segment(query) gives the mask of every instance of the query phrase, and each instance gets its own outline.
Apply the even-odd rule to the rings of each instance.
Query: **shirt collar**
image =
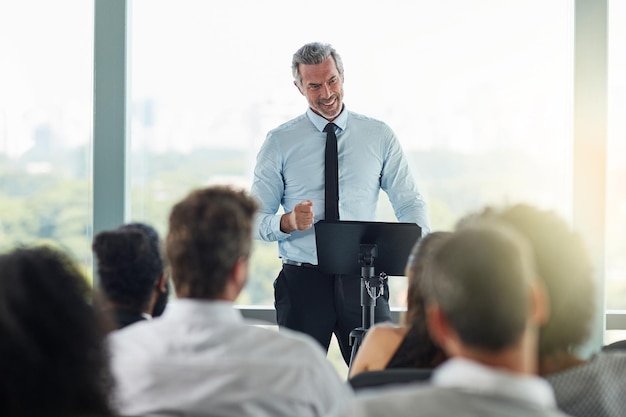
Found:
[[[459,388],[465,391],[480,394],[494,394],[535,404],[545,408],[556,408],[556,402],[553,391],[548,382],[537,376],[513,374],[504,370],[488,367],[477,362],[461,358],[451,358],[437,368],[434,372],[432,380],[434,385],[444,387]]]
[[[316,113],[309,107],[307,110],[306,114],[309,119],[320,132],[323,132],[324,128],[329,122],[324,118]],[[342,112],[339,115],[332,123],[333,123],[342,130],[345,130],[347,124],[348,116],[348,112],[344,103]]]
[[[162,316],[165,320],[182,318],[189,321],[199,321],[206,322],[208,318],[212,321],[228,322],[232,323],[243,322],[243,318],[238,310],[233,308],[233,303],[225,301],[196,299],[186,298],[179,298],[169,302]]]

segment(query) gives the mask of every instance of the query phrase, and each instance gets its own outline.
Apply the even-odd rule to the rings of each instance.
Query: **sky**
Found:
[[[573,1],[511,0],[444,0],[433,2],[406,0],[367,0],[321,1],[304,5],[290,0],[213,2],[204,0],[133,0],[130,15],[131,90],[133,103],[149,103],[154,113],[154,124],[149,131],[133,122],[134,147],[151,146],[163,151],[170,149],[191,151],[196,146],[246,148],[259,146],[267,130],[306,110],[306,102],[292,84],[290,69],[291,54],[304,43],[315,40],[332,43],[342,56],[346,70],[345,101],[349,109],[384,120],[396,131],[404,147],[409,150],[448,149],[471,153],[504,146],[532,153],[538,158],[569,158],[572,129],[571,110],[573,91]],[[90,140],[92,112],[93,2],[82,0],[24,0],[0,2],[0,153],[17,156],[32,147],[34,125],[49,124],[66,146],[74,146]],[[611,137],[626,137],[626,124],[617,117],[626,106],[626,47],[620,45],[626,38],[626,26],[614,23],[626,19],[626,3],[612,0],[610,31],[612,109],[617,109],[611,120]],[[625,140],[612,140],[612,158],[626,153]]]

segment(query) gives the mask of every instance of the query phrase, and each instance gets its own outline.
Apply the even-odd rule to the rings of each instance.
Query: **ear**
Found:
[[[232,273],[232,281],[236,288],[238,293],[243,289],[247,282],[248,274],[248,262],[249,264],[248,258],[241,257],[237,259],[237,260],[233,268]]]
[[[157,280],[155,284],[155,288],[158,292],[162,293],[166,293],[167,281],[167,276],[165,272],[157,279]]]
[[[530,319],[533,324],[539,327],[546,324],[550,315],[550,307],[546,289],[544,284],[537,279],[531,283],[530,290],[531,314]]]
[[[448,320],[437,304],[431,304],[426,307],[426,323],[431,337],[436,344],[443,347],[448,339],[450,330]]]
[[[451,325],[447,317],[437,304],[431,304],[433,305],[427,306],[426,315],[427,324],[430,336],[434,343],[442,348],[448,356],[462,356],[463,345],[458,335],[455,330]]]
[[[301,95],[305,96],[305,94],[303,90],[300,86],[297,81],[294,80],[293,82],[294,84],[297,88],[301,94]]]

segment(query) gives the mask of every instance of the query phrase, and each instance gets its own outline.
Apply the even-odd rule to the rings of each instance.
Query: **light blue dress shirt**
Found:
[[[328,121],[315,113],[309,108],[306,113],[270,131],[258,154],[251,193],[260,202],[260,210],[256,218],[256,238],[267,241],[278,241],[279,257],[295,261],[317,264],[314,228],[287,234],[280,231],[280,205],[286,213],[292,211],[295,205],[305,200],[312,200],[315,222],[324,219],[324,155],[326,134],[323,130]],[[339,210],[340,220],[375,221],[380,189],[387,193],[398,221],[418,224],[422,229],[422,236],[429,232],[429,228],[426,204],[418,190],[401,147],[394,132],[383,122],[344,109],[335,121],[338,146],[339,181]]]

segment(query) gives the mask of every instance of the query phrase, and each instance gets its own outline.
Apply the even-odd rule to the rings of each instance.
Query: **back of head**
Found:
[[[342,60],[340,56],[334,48],[330,44],[317,42],[313,42],[304,45],[294,53],[292,60],[292,72],[294,79],[298,84],[300,86],[302,86],[302,79],[299,70],[299,64],[310,65],[315,65],[320,64],[330,57],[334,59],[338,72],[343,77],[344,70]]]
[[[252,235],[253,217],[257,208],[256,202],[242,190],[238,190],[227,186],[214,186],[195,190],[173,207],[169,220],[169,229],[166,241],[166,254],[172,270],[172,279],[179,297],[210,299],[219,298],[224,290],[229,275],[238,259],[250,257],[252,245]]]
[[[109,414],[108,395],[110,384],[107,359],[103,342],[104,334],[103,327],[87,299],[90,289],[84,277],[74,262],[62,252],[48,247],[16,249],[0,257],[0,416],[68,416]]]
[[[532,246],[539,276],[545,284],[550,304],[550,316],[546,325],[541,328],[539,350],[541,355],[561,351],[568,351],[585,343],[591,330],[595,308],[595,289],[592,272],[592,266],[587,250],[581,237],[571,229],[565,220],[552,211],[542,210],[528,205],[518,204],[501,210],[489,209],[478,215],[479,218],[494,218],[508,223],[525,236]]]
[[[433,257],[427,293],[429,301],[437,304],[462,342],[467,347],[495,352],[512,346],[518,342],[526,328],[530,306],[530,285],[534,277],[534,266],[530,251],[520,237],[511,230],[498,225],[484,225],[480,227],[470,228],[457,231],[444,242]]]
[[[100,285],[109,300],[119,307],[138,312],[143,312],[149,302],[156,282],[163,273],[163,267],[158,234],[152,227],[139,223],[132,223],[116,229],[99,233],[95,238],[92,247],[97,259],[97,271],[100,278]]]
[[[134,222],[120,226],[119,230],[135,230],[137,229],[143,232],[148,238],[152,255],[153,265],[155,271],[159,270],[158,277],[165,275],[166,266],[165,259],[163,252],[162,242],[160,236],[155,228],[147,224],[139,222]],[[158,291],[156,299],[151,314],[154,318],[162,315],[169,300],[170,290],[169,280],[166,279],[163,289]]]
[[[162,244],[160,236],[156,229],[148,224],[139,222],[133,222],[122,225],[117,229],[121,231],[131,231],[135,230],[140,231],[147,237],[149,244],[154,271],[159,271],[159,274],[163,273],[165,266],[162,251]]]

